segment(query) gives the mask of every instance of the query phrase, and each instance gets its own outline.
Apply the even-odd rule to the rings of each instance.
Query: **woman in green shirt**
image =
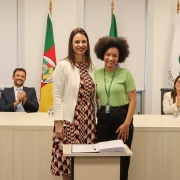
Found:
[[[133,121],[133,116],[136,106],[136,89],[135,85],[134,80],[129,70],[122,68],[117,68],[117,63],[121,63],[125,61],[129,54],[129,46],[125,38],[120,37],[114,38],[108,37],[110,36],[106,36],[99,39],[95,46],[94,51],[98,59],[104,61],[104,67],[96,71],[95,72],[96,89],[97,95],[100,101],[101,107],[97,112],[97,141],[99,142],[113,140],[118,139],[122,139],[127,146],[131,149],[131,145],[133,137],[133,133],[134,129],[132,119]],[[120,168],[120,180],[128,180],[128,172],[130,161],[130,157],[121,157]]]

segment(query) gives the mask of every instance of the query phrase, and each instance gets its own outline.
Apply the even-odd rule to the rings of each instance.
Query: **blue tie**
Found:
[[[17,112],[22,112],[22,103],[21,103],[17,105]],[[17,88],[17,91],[20,92],[21,90],[21,88]]]

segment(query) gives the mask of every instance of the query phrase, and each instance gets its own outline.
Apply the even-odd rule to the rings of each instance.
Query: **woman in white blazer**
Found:
[[[177,77],[174,82],[174,87],[172,91],[170,92],[165,93],[164,95],[163,102],[163,112],[167,115],[171,115],[173,114],[173,110],[176,109],[180,108],[180,75],[178,76]]]
[[[90,50],[89,41],[87,34],[82,28],[75,28],[71,33],[69,38],[69,42],[68,55],[65,59],[61,60],[57,65],[53,75],[53,87],[54,109],[54,120],[55,122],[53,140],[52,158],[51,165],[51,174],[58,176],[62,175],[63,180],[70,180],[71,172],[71,158],[63,156],[63,150],[62,148],[63,144],[90,144],[95,143],[96,138],[95,133],[96,133],[95,118],[95,93],[94,70],[95,68],[91,60],[90,54]]]

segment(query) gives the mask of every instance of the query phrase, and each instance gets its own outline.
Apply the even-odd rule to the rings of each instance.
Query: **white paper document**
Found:
[[[96,144],[73,144],[72,147],[72,151],[73,153],[92,152],[109,153],[126,153],[126,147],[122,140],[114,140],[110,141],[100,142]]]

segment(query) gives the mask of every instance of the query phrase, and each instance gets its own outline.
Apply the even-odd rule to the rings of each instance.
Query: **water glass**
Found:
[[[53,117],[53,106],[49,106],[48,111],[48,117]]]
[[[178,109],[174,109],[173,112],[173,116],[174,118],[178,118],[179,110]]]

